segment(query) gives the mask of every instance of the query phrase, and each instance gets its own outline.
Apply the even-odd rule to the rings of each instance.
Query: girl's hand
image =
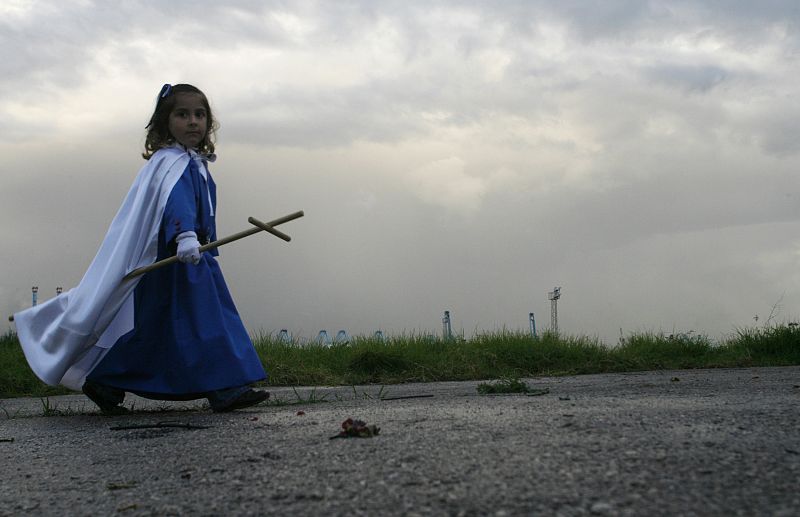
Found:
[[[176,254],[179,261],[183,263],[190,263],[197,265],[200,261],[200,256],[201,254],[199,250],[200,245],[195,232],[189,231],[179,234],[176,238],[177,248],[177,252]]]

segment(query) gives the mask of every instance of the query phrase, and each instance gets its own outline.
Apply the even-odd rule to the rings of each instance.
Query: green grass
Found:
[[[281,386],[337,386],[459,380],[516,379],[535,376],[694,368],[800,365],[800,326],[791,323],[786,325],[740,329],[733,335],[717,343],[702,335],[684,334],[672,336],[656,333],[641,333],[628,336],[617,346],[609,347],[595,338],[566,336],[547,333],[535,339],[526,333],[505,331],[478,334],[469,339],[460,338],[447,340],[418,335],[396,336],[380,340],[369,337],[354,337],[349,343],[327,346],[283,342],[270,335],[256,336],[253,343],[270,376],[269,384]],[[30,371],[14,334],[7,334],[0,339],[0,398],[23,396],[47,396],[68,393],[66,389],[44,386]]]
[[[15,334],[7,333],[0,337],[0,398],[31,396],[44,397],[71,393],[65,387],[50,387],[40,381],[33,373],[28,366]]]

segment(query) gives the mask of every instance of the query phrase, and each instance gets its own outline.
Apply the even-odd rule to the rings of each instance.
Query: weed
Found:
[[[388,395],[388,390],[384,394],[385,386],[381,386],[378,392],[374,397],[365,391],[362,391],[360,396],[357,392],[355,386],[353,386],[354,399],[362,399],[369,400],[376,399],[380,400]]]
[[[327,398],[329,395],[328,393],[318,396],[316,391],[316,387],[311,390],[306,398],[303,398],[294,386],[292,389],[295,395],[295,400],[284,400],[279,397],[271,397],[267,403],[267,405],[277,406],[302,405],[324,403],[328,402]]]
[[[9,412],[4,406],[0,405],[0,410],[2,410],[8,420],[9,419],[17,418],[21,410],[21,408],[17,408],[17,410],[13,413]]]
[[[58,404],[53,403],[51,404],[49,397],[39,397],[42,405],[42,416],[48,417],[61,416],[71,416],[78,415],[83,413],[68,406],[64,408],[59,408]]]
[[[531,390],[525,382],[517,378],[507,378],[491,383],[482,383],[477,386],[478,393],[483,394],[519,393],[527,393]]]
[[[311,389],[307,398],[303,399],[299,394],[295,388],[293,388],[294,393],[297,398],[298,402],[307,404],[322,403],[327,402],[326,398],[330,395],[327,393],[321,396],[317,395],[316,387]]]

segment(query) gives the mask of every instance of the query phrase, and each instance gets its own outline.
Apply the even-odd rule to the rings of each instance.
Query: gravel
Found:
[[[525,379],[541,395],[478,395],[476,381],[334,388],[272,389],[273,403],[227,414],[213,414],[200,403],[158,403],[130,396],[125,403],[135,411],[125,416],[102,417],[83,396],[0,400],[1,515],[379,515],[655,515],[800,515],[800,416],[800,367],[666,371]],[[332,439],[348,416],[380,427],[380,434],[371,438]]]

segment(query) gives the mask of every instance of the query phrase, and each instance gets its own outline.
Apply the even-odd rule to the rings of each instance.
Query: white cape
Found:
[[[165,207],[170,194],[189,162],[191,155],[178,146],[157,151],[138,174],[121,207],[114,219],[95,257],[78,286],[41,304],[15,314],[14,319],[19,340],[30,367],[41,380],[50,385],[62,384],[72,389],[80,390],[86,377],[121,336],[133,329],[133,291],[140,277],[122,282],[122,278],[131,271],[154,262],[157,256],[159,230]]]

